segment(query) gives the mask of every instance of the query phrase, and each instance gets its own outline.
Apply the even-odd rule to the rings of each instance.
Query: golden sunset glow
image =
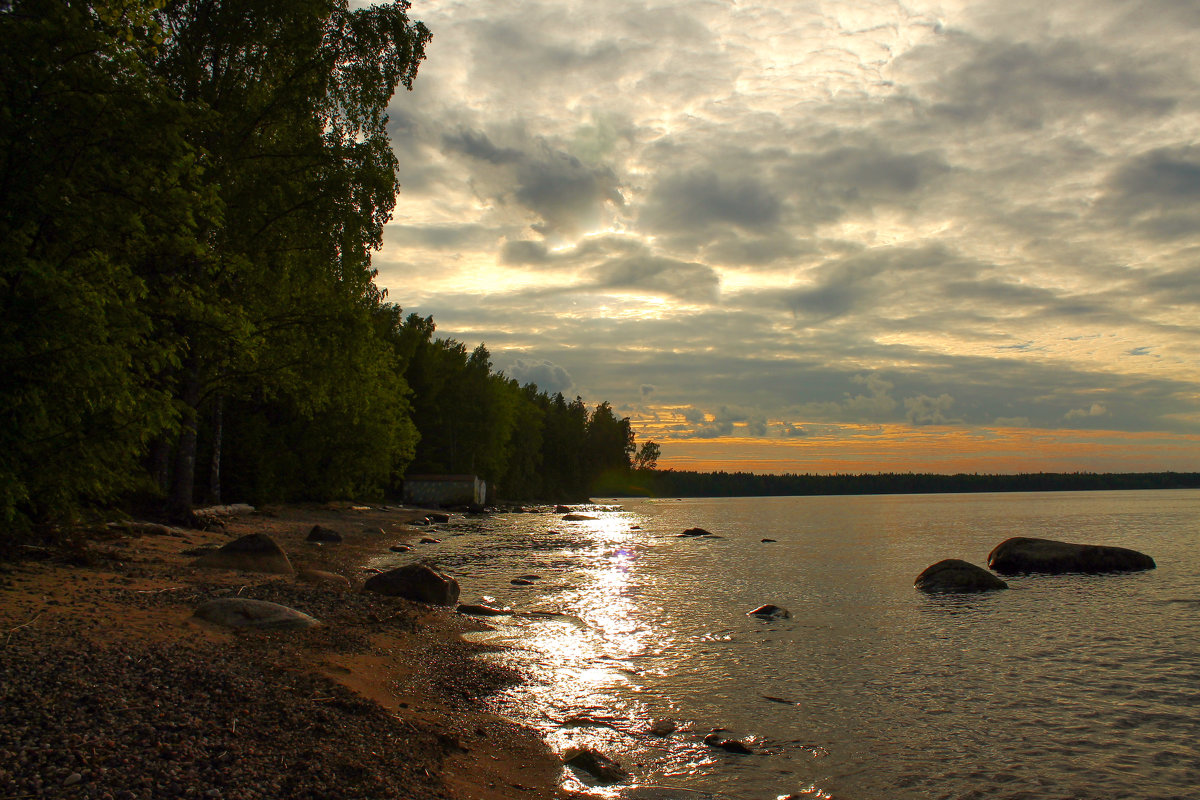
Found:
[[[1200,469],[1200,338],[1195,250],[1200,244],[1200,151],[1194,147],[1192,112],[1200,68],[1184,19],[1135,13],[1118,4],[1009,8],[986,3],[658,4],[519,3],[503,10],[436,1],[422,5],[423,17],[438,33],[413,93],[397,100],[394,136],[404,186],[377,267],[391,299],[438,320],[439,332],[468,343],[485,342],[505,375],[593,403],[605,398],[646,437],[663,444],[663,465],[733,466],[770,471]]]

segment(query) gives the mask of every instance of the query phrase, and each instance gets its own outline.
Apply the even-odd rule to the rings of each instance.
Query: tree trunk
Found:
[[[209,479],[209,488],[210,502],[215,505],[221,505],[221,476],[220,478],[223,433],[223,397],[219,394],[215,401],[213,420],[213,440]]]
[[[190,514],[193,505],[197,440],[198,436],[198,408],[200,393],[199,364],[190,358],[185,373],[181,399],[185,407],[185,411],[178,444],[173,485],[168,501],[168,513],[173,520],[185,521]]]
[[[150,447],[149,466],[153,480],[158,488],[165,494],[169,488],[171,444],[169,439],[165,436],[160,436],[155,438]]]

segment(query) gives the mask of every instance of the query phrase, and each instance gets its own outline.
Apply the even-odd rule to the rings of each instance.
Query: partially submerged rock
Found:
[[[684,531],[679,535],[683,537],[688,537],[711,536],[712,534],[708,531],[704,529],[696,527],[697,528],[691,528]]]
[[[668,719],[665,719],[656,721],[650,725],[647,732],[652,735],[659,737],[665,737],[675,732],[678,726],[674,720]]]
[[[456,580],[439,572],[424,564],[410,564],[371,576],[364,584],[363,591],[392,596],[435,605],[454,606],[458,600],[460,589]]]
[[[202,555],[193,564],[199,567],[231,569],[244,571],[291,575],[294,570],[287,556],[275,541],[265,534],[252,533],[229,542],[215,551]]]
[[[757,617],[763,619],[785,619],[790,618],[790,612],[785,608],[770,604],[765,604],[746,613],[747,615]]]
[[[600,519],[594,515],[579,513],[569,513],[561,518],[565,521],[594,521]]]
[[[194,611],[194,616],[209,623],[225,627],[281,630],[309,628],[320,624],[318,620],[304,613],[289,607],[267,601],[236,597],[213,599],[202,604]]]
[[[916,589],[930,593],[969,593],[1008,589],[1007,583],[981,567],[959,559],[945,559],[928,567],[917,576],[914,585]]]
[[[745,743],[737,739],[725,738],[720,731],[715,731],[705,736],[703,740],[704,744],[715,748],[722,749],[728,752],[738,754],[752,754],[753,750]]]
[[[564,752],[562,757],[563,763],[581,770],[590,774],[602,784],[611,784],[629,780],[632,776],[614,760],[597,751],[587,748],[571,748]]]
[[[509,616],[513,614],[513,609],[506,607],[502,608],[484,604],[461,604],[456,607],[456,612],[461,614],[477,616]]]
[[[1001,543],[988,555],[988,567],[1004,575],[1032,573],[1046,573],[1053,574],[1074,573],[1095,574],[1149,570],[1157,567],[1150,556],[1131,549],[1109,546],[1075,544],[1029,537],[1013,537]]]

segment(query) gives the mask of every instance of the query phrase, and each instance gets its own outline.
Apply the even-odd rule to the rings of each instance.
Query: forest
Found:
[[[132,507],[182,518],[197,503],[290,501],[394,496],[406,471],[478,473],[507,498],[577,499],[630,469],[635,436],[608,403],[586,404],[515,382],[494,370],[487,348],[436,337],[434,320],[404,313],[375,283],[371,260],[395,205],[398,160],[388,139],[386,108],[399,88],[411,89],[432,33],[410,18],[405,0],[352,9],[345,0],[0,0],[0,457],[0,526],[13,531],[49,527],[94,508]]]
[[[629,494],[665,497],[784,496],[998,492],[1028,492],[1200,488],[1200,473],[1084,473],[957,474],[953,475],[918,473],[836,474],[759,474],[744,472],[707,472],[659,470],[633,472],[633,487]]]

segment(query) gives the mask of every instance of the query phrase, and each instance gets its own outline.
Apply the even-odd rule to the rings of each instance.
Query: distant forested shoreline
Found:
[[[613,496],[691,497],[799,496],[830,495],[904,494],[1077,491],[1200,488],[1200,473],[1159,472],[1141,473],[1085,473],[954,474],[912,473],[845,474],[818,475],[810,474],[758,474],[746,472],[707,472],[664,470],[643,470],[635,473],[631,484]]]

